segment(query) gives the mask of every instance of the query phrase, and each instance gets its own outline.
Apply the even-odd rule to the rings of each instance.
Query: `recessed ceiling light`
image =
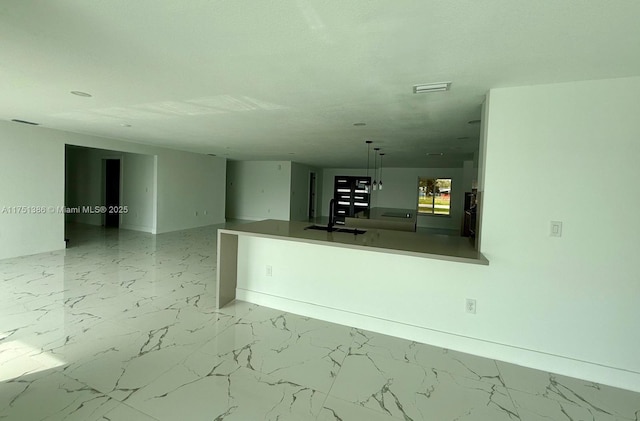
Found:
[[[214,157],[218,155],[214,154],[208,154],[209,156],[213,156]]]
[[[450,89],[452,82],[436,82],[438,83],[421,84],[413,86],[413,94],[421,93],[425,93],[440,92],[451,90]]]
[[[468,121],[468,124],[474,125],[475,124],[480,124],[481,120],[477,119],[479,120],[474,120]]]
[[[366,126],[366,123],[362,122],[358,122],[353,124],[355,126]]]
[[[24,120],[18,119],[12,119],[11,121],[24,124],[33,125],[39,125],[39,123],[32,122]]]
[[[88,93],[80,91],[71,91],[70,93],[77,96],[86,97],[92,97],[92,95]]]
[[[122,124],[119,126],[124,127],[128,128],[133,126],[130,124]]]

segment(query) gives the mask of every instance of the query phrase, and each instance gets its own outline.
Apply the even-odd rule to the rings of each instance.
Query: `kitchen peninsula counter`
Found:
[[[222,307],[234,299],[237,277],[237,256],[238,236],[249,236],[305,243],[340,248],[354,249],[382,253],[394,254],[480,265],[489,265],[488,260],[476,250],[468,238],[368,228],[364,234],[355,235],[351,233],[304,229],[312,225],[307,222],[273,220],[265,220],[236,226],[230,229],[218,229],[218,236],[217,273],[218,287],[218,307]]]

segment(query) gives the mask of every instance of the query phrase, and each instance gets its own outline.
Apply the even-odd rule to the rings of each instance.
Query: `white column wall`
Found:
[[[15,211],[9,208],[21,206],[35,207],[64,206],[64,144],[62,139],[41,137],[39,128],[0,121],[0,166],[2,174],[0,178],[0,259],[55,250],[64,248],[64,214],[55,212],[37,213]]]

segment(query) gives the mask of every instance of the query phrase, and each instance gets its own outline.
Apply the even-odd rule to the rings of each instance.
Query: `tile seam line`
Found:
[[[498,363],[494,358],[493,362],[504,386],[507,394],[509,398],[514,409],[515,414],[516,413],[520,420],[522,420],[522,416],[521,416],[515,401],[511,393],[511,391],[509,387],[507,387],[502,374],[499,367]]]

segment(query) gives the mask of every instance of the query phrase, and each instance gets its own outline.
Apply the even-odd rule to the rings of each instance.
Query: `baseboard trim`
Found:
[[[149,233],[153,233],[153,229],[151,227],[134,225],[130,224],[121,224],[120,227],[122,229],[137,231]]]
[[[640,373],[572,358],[484,340],[431,329],[329,307],[244,289],[236,288],[236,299],[292,313],[388,335],[506,362],[530,368],[559,374],[633,391],[640,392]]]
[[[252,217],[246,216],[235,216],[233,217],[229,217],[225,218],[225,222],[232,220],[230,221],[237,220],[256,221],[261,221],[269,218]]]

